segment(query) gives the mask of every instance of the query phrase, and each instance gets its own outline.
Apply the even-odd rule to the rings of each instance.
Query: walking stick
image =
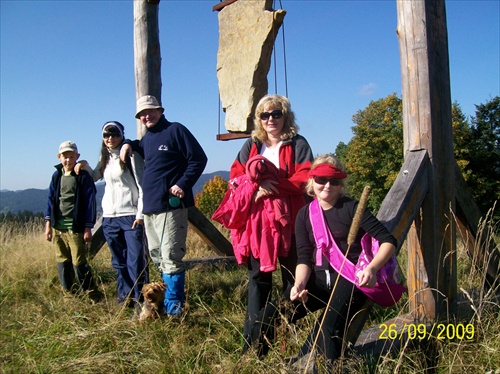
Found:
[[[371,186],[365,186],[358,204],[348,235],[347,241],[348,247],[347,249],[337,277],[328,301],[326,305],[325,311],[323,314],[322,319],[319,325],[317,334],[314,340],[308,360],[304,370],[304,374],[306,373],[318,339],[329,307],[331,303],[332,297],[337,286],[340,275],[341,277],[342,270],[348,255],[351,246],[354,242],[361,224],[361,220],[364,212],[366,208],[368,197],[371,190]]]

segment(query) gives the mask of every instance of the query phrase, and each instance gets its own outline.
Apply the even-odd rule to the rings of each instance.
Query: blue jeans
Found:
[[[138,225],[133,229],[131,229],[136,216],[125,216],[113,218],[103,218],[103,232],[112,255],[112,264],[117,273],[117,291],[118,301],[124,301],[129,297],[139,301],[143,300],[141,292],[143,284],[149,282],[148,269],[148,262],[147,255],[143,244],[144,230],[143,226]]]

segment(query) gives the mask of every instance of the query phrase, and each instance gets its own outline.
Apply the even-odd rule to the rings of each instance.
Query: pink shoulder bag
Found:
[[[316,255],[316,265],[322,265],[322,254],[324,254],[333,268],[341,275],[352,283],[366,295],[366,296],[379,305],[385,307],[393,306],[399,300],[406,289],[402,283],[402,279],[395,255],[391,257],[387,263],[377,272],[377,283],[373,288],[359,287],[357,273],[365,268],[375,256],[379,249],[379,242],[367,233],[362,237],[361,242],[362,250],[356,265],[352,263],[337,246],[329,228],[327,227],[323,212],[317,200],[315,200],[309,204],[310,219],[317,248]]]

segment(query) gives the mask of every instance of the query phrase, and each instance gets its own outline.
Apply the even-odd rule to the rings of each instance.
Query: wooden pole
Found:
[[[422,205],[421,214],[410,232],[409,249],[410,263],[414,268],[416,279],[408,279],[410,298],[410,309],[418,320],[431,320],[445,318],[455,314],[457,290],[455,225],[453,217],[455,210],[454,164],[451,117],[451,103],[448,48],[445,5],[444,0],[405,1],[397,0],[398,20],[398,32],[401,59],[404,135],[405,156],[408,152],[423,149],[427,150],[431,164],[428,175],[428,191]],[[433,307],[422,307],[433,303]],[[428,300],[431,294],[434,300]]]
[[[136,99],[146,95],[154,95],[161,104],[161,91],[162,87],[161,72],[161,58],[159,33],[158,8],[159,0],[134,0],[134,58],[136,89]],[[230,242],[213,226],[211,222],[202,215],[196,207],[189,208],[189,221],[191,225],[200,236],[220,254],[228,256],[233,256],[232,247]],[[145,130],[144,126],[138,120],[137,127],[137,139],[142,138]]]
[[[154,95],[161,104],[161,91],[162,87],[161,72],[161,59],[159,35],[158,16],[159,0],[134,0],[134,60],[136,91],[136,100],[145,95]],[[137,139],[142,138],[144,131],[143,126],[138,120],[137,127]]]

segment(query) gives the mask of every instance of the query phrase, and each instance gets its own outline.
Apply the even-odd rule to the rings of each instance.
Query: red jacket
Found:
[[[306,139],[300,135],[297,135],[291,139],[284,140],[279,151],[279,175],[278,184],[274,186],[279,190],[279,195],[273,196],[288,196],[290,201],[290,211],[292,222],[292,230],[294,230],[294,224],[296,216],[301,207],[306,204],[304,189],[306,183],[308,179],[308,172],[314,157],[311,149]],[[260,154],[262,143],[248,139],[242,147],[231,167],[230,172],[230,179],[246,174],[246,165],[249,159]]]
[[[259,158],[262,144],[249,139],[245,142],[232,165],[230,172],[230,186],[222,203],[212,218],[217,220],[230,229],[235,255],[240,264],[245,263],[251,254],[260,259],[261,271],[272,271],[276,269],[276,256],[287,256],[289,250],[296,216],[300,208],[306,204],[304,190],[313,157],[311,149],[305,138],[297,134],[294,138],[283,141],[279,151],[279,167],[276,174],[272,179],[278,182],[275,186],[280,193],[269,198],[262,198],[257,204],[253,203],[253,193],[258,189],[258,183],[253,181],[250,176],[254,170],[248,164],[250,159],[254,160]],[[240,191],[236,192],[239,186]]]
[[[274,164],[262,156],[258,155],[248,160],[246,173],[231,180],[229,189],[220,205],[211,218],[231,229],[231,237],[234,251],[238,264],[246,264],[251,253],[255,258],[260,258],[260,272],[271,272],[277,269],[277,257],[282,256],[287,256],[291,245],[291,239],[293,227],[290,214],[288,196],[278,196],[274,195],[263,197],[254,203],[254,196],[261,180],[278,180],[279,171]]]

